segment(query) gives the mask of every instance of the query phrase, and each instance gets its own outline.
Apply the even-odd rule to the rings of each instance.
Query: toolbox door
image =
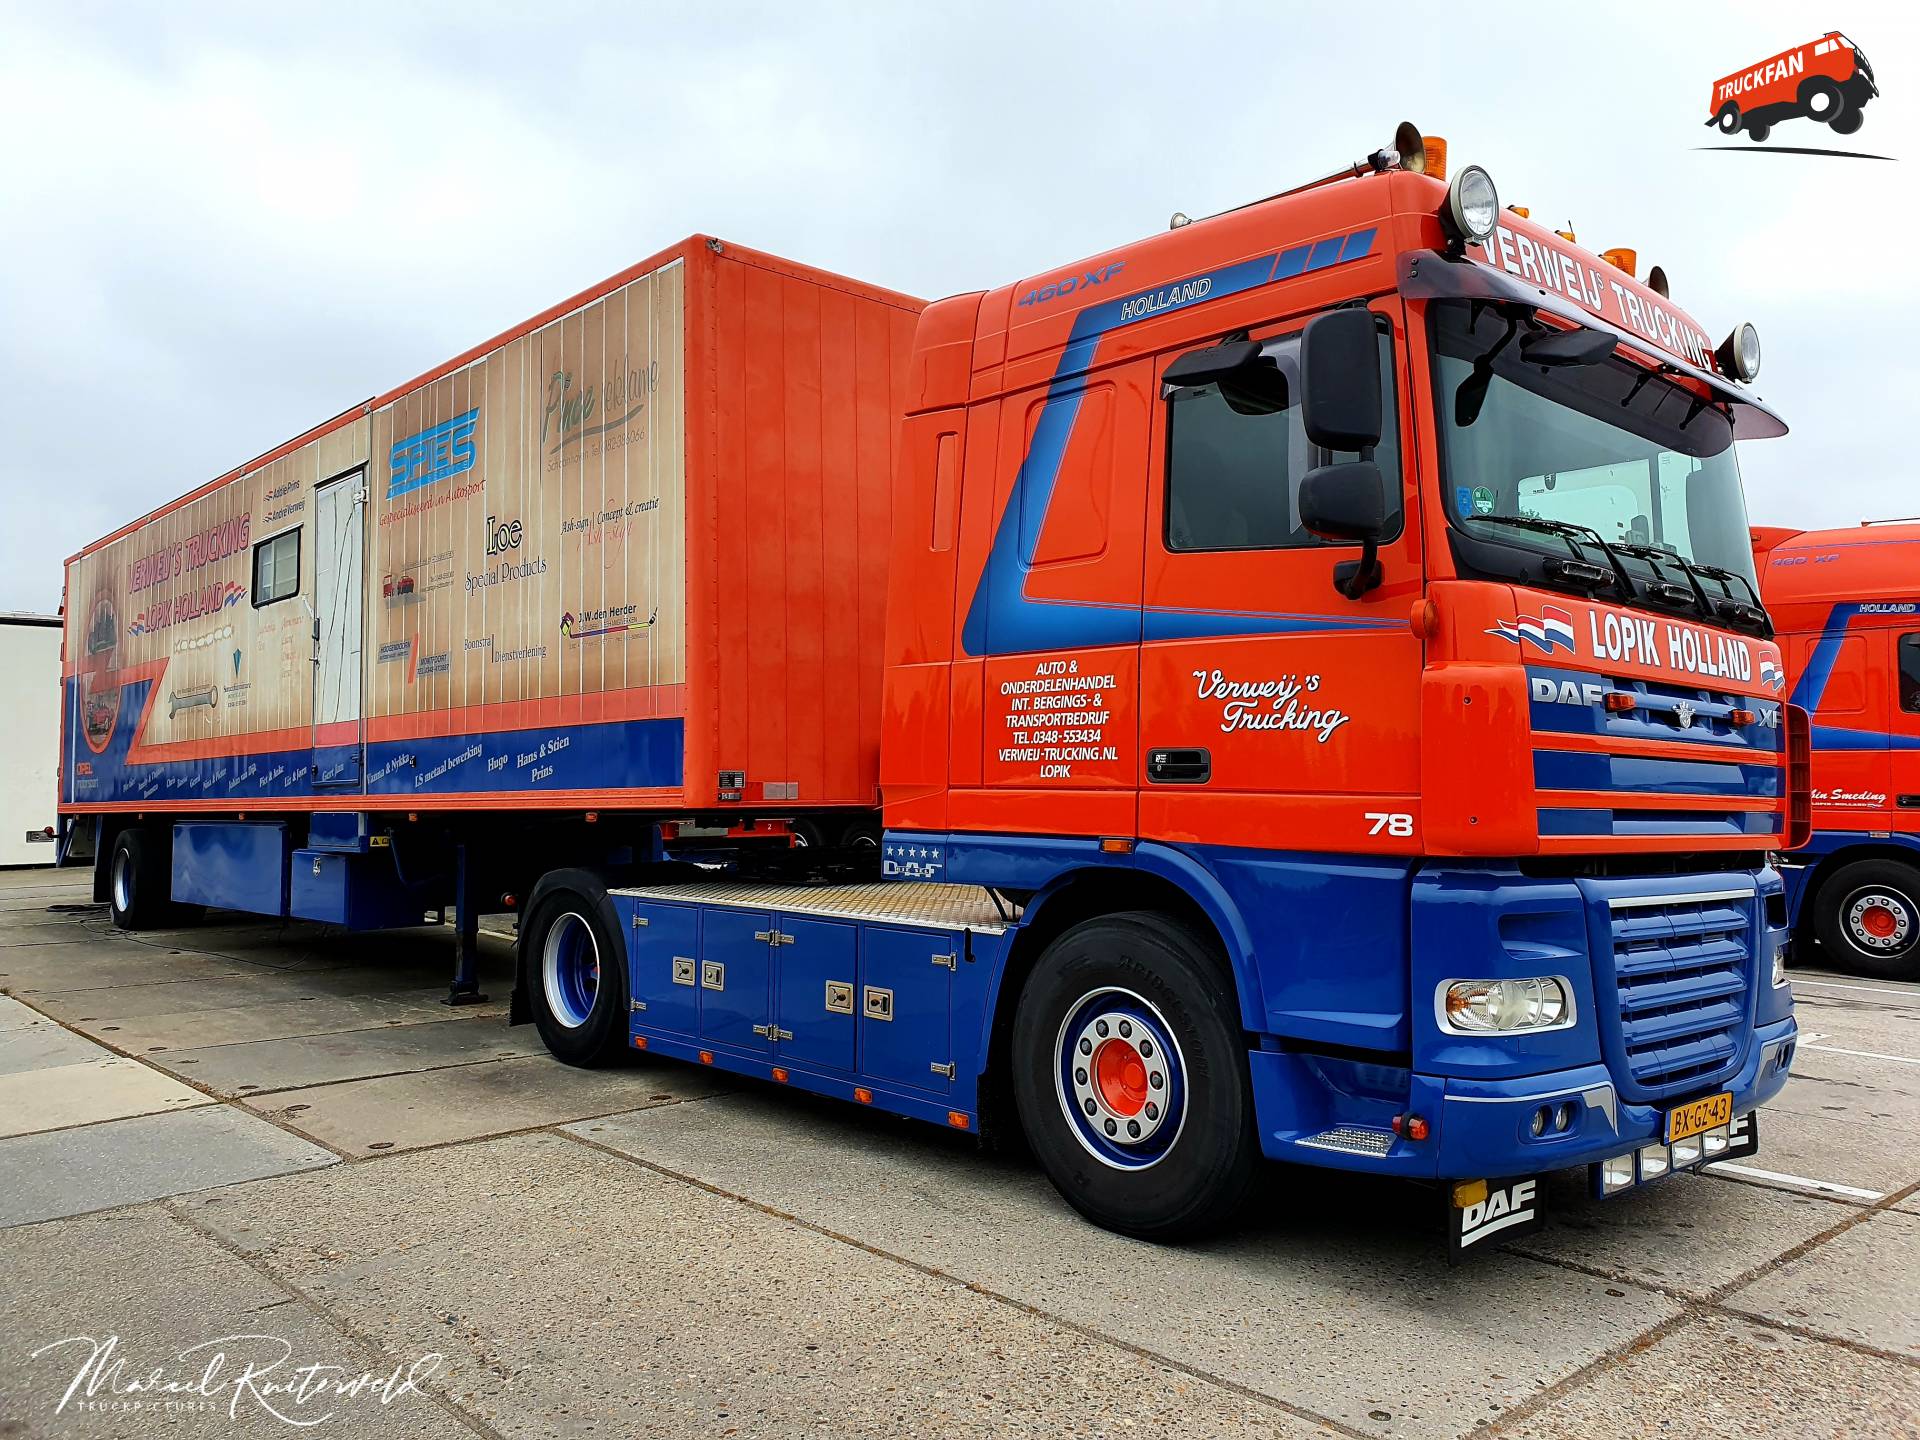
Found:
[[[775,1014],[778,1051],[783,1060],[852,1072],[855,1054],[856,930],[851,924],[785,915],[777,919],[781,942],[778,949]]]
[[[764,1053],[772,1049],[771,968],[773,918],[769,913],[708,908],[702,912],[699,977],[699,1034],[704,1041]]]
[[[691,1037],[697,1031],[699,984],[698,910],[682,905],[624,902],[632,908],[629,923],[629,968],[634,1027],[667,1031]]]
[[[861,1072],[872,1080],[947,1095],[954,1077],[951,1016],[952,982],[965,939],[955,932],[910,930],[868,926],[865,931],[859,1026]]]

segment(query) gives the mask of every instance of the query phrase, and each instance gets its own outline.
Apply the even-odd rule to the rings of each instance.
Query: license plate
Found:
[[[1733,1098],[1731,1092],[1724,1092],[1676,1107],[1667,1113],[1664,1140],[1669,1144],[1696,1136],[1730,1122],[1732,1118]]]

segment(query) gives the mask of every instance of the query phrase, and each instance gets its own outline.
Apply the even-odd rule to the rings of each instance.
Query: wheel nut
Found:
[[[1112,1136],[1116,1134],[1117,1128],[1115,1121],[1109,1119],[1104,1122],[1104,1128],[1107,1135]]]
[[[1149,1101],[1144,1108],[1144,1112],[1149,1120],[1157,1120],[1159,1117],[1159,1108],[1155,1102]]]
[[[1153,1047],[1152,1043],[1149,1039],[1143,1038],[1138,1042],[1138,1050],[1142,1057],[1150,1057],[1153,1053]]]
[[[1122,1020],[1118,1026],[1118,1033],[1123,1038],[1129,1038],[1132,1034],[1132,1027],[1129,1021]]]
[[[1084,1085],[1088,1082],[1088,1073],[1085,1068],[1077,1068],[1075,1072],[1076,1083]]]
[[[1086,1114],[1093,1116],[1096,1111],[1096,1104],[1093,1099],[1089,1098],[1083,1102],[1083,1107]]]
[[[1090,1040],[1083,1038],[1079,1041],[1079,1050],[1082,1055],[1090,1055],[1092,1047]]]
[[[1140,1127],[1138,1122],[1129,1120],[1127,1127],[1130,1138],[1138,1138],[1140,1134]]]
[[[1109,1033],[1109,1027],[1106,1021],[1103,1019],[1096,1021],[1095,1028],[1097,1034],[1105,1038]]]
[[[1159,1071],[1155,1071],[1149,1073],[1149,1082],[1152,1087],[1156,1089],[1161,1088],[1163,1082],[1163,1078]]]

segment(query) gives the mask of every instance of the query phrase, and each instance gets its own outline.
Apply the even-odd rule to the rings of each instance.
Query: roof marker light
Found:
[[[1637,252],[1630,248],[1618,247],[1603,251],[1601,257],[1605,262],[1631,276],[1635,273],[1637,265]]]

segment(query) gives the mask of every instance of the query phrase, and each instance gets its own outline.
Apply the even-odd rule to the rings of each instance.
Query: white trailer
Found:
[[[6,677],[5,701],[0,703],[0,791],[0,867],[54,864],[60,730],[61,619],[57,616],[0,612],[0,674]]]

